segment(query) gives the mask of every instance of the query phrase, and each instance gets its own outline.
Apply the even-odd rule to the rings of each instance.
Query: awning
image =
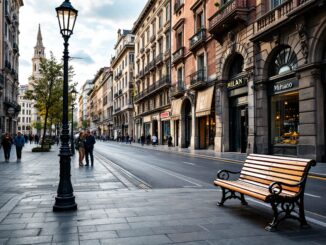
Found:
[[[174,120],[176,120],[180,119],[181,111],[182,99],[178,99],[176,100],[172,100],[171,108],[172,112],[171,118]]]
[[[211,113],[211,109],[213,96],[214,90],[214,86],[212,86],[207,89],[199,92],[198,92],[197,96],[196,109],[196,117],[200,117],[204,116],[212,114]]]

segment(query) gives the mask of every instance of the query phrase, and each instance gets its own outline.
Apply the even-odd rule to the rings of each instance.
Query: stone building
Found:
[[[17,117],[21,107],[17,103],[19,79],[18,76],[19,68],[18,70],[19,62],[19,9],[24,5],[23,0],[4,0],[0,2],[0,78],[0,133],[10,132],[11,134],[16,133],[17,127]]]
[[[97,73],[92,81],[93,85],[92,89],[88,92],[88,100],[90,111],[90,124],[89,128],[92,133],[97,136],[102,136],[103,132],[103,120],[104,114],[103,105],[104,105],[103,101],[106,100],[103,96],[104,92],[104,88],[106,91],[107,87],[108,86],[102,86],[107,83],[105,79],[106,71],[110,68],[106,67],[102,67]]]
[[[135,40],[136,46],[135,50],[136,64],[136,94],[134,98],[135,108],[135,137],[137,140],[143,135],[156,135],[158,138],[158,143],[163,144],[167,143],[167,139],[171,132],[170,120],[171,110],[171,105],[170,101],[169,90],[171,83],[171,1],[165,1],[149,0],[135,23],[132,31],[135,36]]]
[[[209,31],[217,41],[216,54],[216,71],[217,75],[216,92],[216,127],[215,150],[224,151],[252,152],[279,155],[286,155],[325,160],[325,70],[326,48],[325,44],[326,30],[326,2],[314,0],[272,0],[230,0],[220,1],[215,13],[209,19]]]
[[[134,112],[133,105],[134,67],[134,52],[135,38],[130,30],[118,30],[118,34],[117,41],[115,45],[115,55],[111,61],[111,66],[113,73],[113,80],[114,104],[113,108],[114,126],[114,138],[122,138],[128,135],[131,136],[133,135],[133,116]]]
[[[81,88],[80,97],[79,95],[78,104],[79,102],[78,111],[78,126],[81,131],[81,129],[85,129],[89,126],[90,122],[88,119],[88,106],[87,108],[88,102],[88,94],[91,89],[92,89],[93,85],[92,80],[87,80],[83,85]]]
[[[213,0],[203,1],[189,0],[185,1],[181,0],[175,0],[172,17],[172,66],[171,70],[172,78],[172,82],[171,95],[172,99],[171,132],[175,146],[196,149],[213,149],[215,144],[215,129],[216,125],[215,114],[215,96],[214,96],[216,77],[215,52],[216,42],[208,32],[208,17],[213,15],[216,8],[213,3],[217,2]]]

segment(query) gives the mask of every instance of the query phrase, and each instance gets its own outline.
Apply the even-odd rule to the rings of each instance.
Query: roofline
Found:
[[[134,23],[134,25],[132,29],[132,33],[135,35],[141,24],[142,24],[150,9],[156,1],[157,0],[148,0],[148,1],[142,11],[138,18]]]

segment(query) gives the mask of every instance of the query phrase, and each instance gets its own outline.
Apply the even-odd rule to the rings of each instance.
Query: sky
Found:
[[[148,0],[70,0],[73,7],[79,11],[73,35],[69,39],[69,51],[72,58],[69,62],[74,68],[76,74],[73,80],[78,83],[78,89],[89,79],[93,79],[98,70],[102,67],[110,65],[111,56],[114,56],[114,46],[117,40],[117,33],[118,29],[124,29],[131,30],[140,13]],[[52,52],[58,61],[62,58],[63,52],[63,40],[61,36],[55,10],[65,0],[24,0],[24,5],[20,10],[20,28],[19,45],[20,55],[19,78],[20,84],[28,84],[28,79],[32,74],[32,59],[37,38],[38,25],[41,24],[41,30],[47,58],[50,58],[50,52]]]

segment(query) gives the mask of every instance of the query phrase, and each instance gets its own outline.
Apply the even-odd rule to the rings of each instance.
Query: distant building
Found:
[[[19,115],[18,122],[18,130],[25,134],[41,134],[41,131],[36,129],[34,126],[38,123],[39,124],[41,123],[41,119],[39,115],[38,116],[38,111],[35,107],[35,100],[29,100],[24,98],[26,91],[33,89],[32,84],[35,80],[40,79],[40,74],[39,70],[41,61],[42,59],[46,59],[45,52],[45,48],[43,44],[41,29],[40,24],[39,26],[37,36],[37,40],[36,45],[34,48],[34,54],[32,60],[32,74],[29,80],[28,85],[21,85],[19,89],[19,98],[18,102],[21,108]]]
[[[7,132],[12,134],[16,133],[17,125],[17,118],[20,108],[17,102],[19,78],[18,76],[19,68],[18,70],[19,62],[18,63],[19,55],[19,9],[24,5],[23,0],[2,0],[0,3],[0,76],[0,134]]]
[[[88,94],[91,90],[93,86],[92,80],[87,80],[84,84],[81,89],[80,95],[78,100],[79,102],[79,108],[78,113],[79,111],[78,121],[78,125],[79,129],[85,129],[90,126],[90,121],[88,115],[89,115],[88,108]]]

